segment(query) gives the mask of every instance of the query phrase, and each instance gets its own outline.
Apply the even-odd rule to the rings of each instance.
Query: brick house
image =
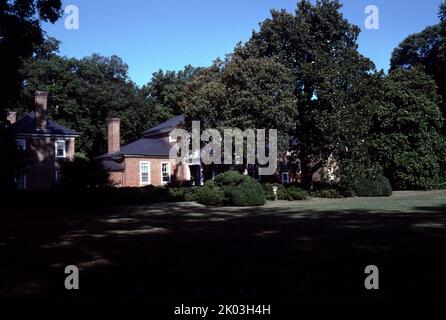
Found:
[[[148,185],[161,186],[175,181],[191,180],[191,170],[187,164],[183,164],[177,165],[174,160],[169,158],[169,154],[173,141],[169,137],[170,132],[184,120],[184,116],[177,116],[150,129],[143,132],[141,138],[126,145],[120,147],[120,119],[115,118],[108,120],[108,153],[99,157],[102,161],[104,167],[109,173],[111,182],[116,186],[121,187],[138,187]]]
[[[75,139],[80,135],[75,130],[65,127],[58,123],[47,118],[48,93],[44,92],[35,92],[35,111],[29,113],[16,122],[16,112],[10,112],[7,118],[10,123],[9,129],[13,131],[18,146],[24,150],[28,159],[28,164],[23,175],[16,179],[18,189],[41,189],[50,188],[56,186],[61,177],[60,170],[62,162],[73,159],[75,150]]]
[[[218,173],[231,169],[231,165],[217,165],[203,166],[198,155],[189,155],[185,164],[177,165],[174,160],[169,158],[169,153],[174,141],[170,140],[169,135],[172,130],[184,123],[185,115],[178,115],[143,132],[141,138],[121,147],[120,142],[120,120],[116,118],[108,120],[108,153],[99,157],[102,161],[104,167],[109,173],[112,184],[119,187],[138,187],[148,185],[160,186],[168,184],[174,181],[190,181],[194,185],[202,185],[205,179],[211,179]],[[247,173],[259,181],[267,182],[294,183],[300,181],[300,168],[298,160],[289,161],[290,151],[278,161],[278,168],[275,175],[259,177],[257,166],[251,164],[248,168]],[[334,164],[320,169],[313,177],[314,181],[327,180],[334,180]],[[297,139],[290,139],[290,148],[297,143]]]

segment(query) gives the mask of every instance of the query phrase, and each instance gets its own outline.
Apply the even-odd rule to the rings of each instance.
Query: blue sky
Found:
[[[167,70],[178,70],[189,64],[196,66],[209,66],[214,59],[232,51],[237,41],[248,41],[253,29],[258,29],[259,22],[270,16],[269,9],[283,9],[294,11],[296,0],[127,0],[63,0],[63,6],[76,5],[79,9],[79,30],[69,30],[64,27],[65,14],[56,24],[44,24],[44,28],[48,34],[62,41],[60,54],[79,58],[96,53],[108,56],[115,54],[121,57],[129,66],[129,75],[140,87],[150,80],[152,73],[160,69]],[[361,27],[362,31],[359,40],[359,48],[362,53],[373,60],[378,67],[387,70],[391,53],[394,47],[409,34],[420,31],[429,25],[437,23],[437,11],[442,0],[341,0],[344,6],[342,12],[349,21]],[[380,12],[380,28],[376,30],[369,30],[364,27],[365,14],[364,10],[367,5],[376,5]]]

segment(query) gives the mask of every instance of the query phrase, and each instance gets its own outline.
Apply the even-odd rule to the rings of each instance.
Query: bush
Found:
[[[345,198],[355,196],[354,192],[349,189],[352,189],[343,184],[335,183],[318,182],[314,184],[314,191],[311,192],[311,196],[318,198],[331,198],[329,199],[338,198]]]
[[[196,194],[198,202],[205,205],[209,205],[220,206],[225,203],[225,194],[222,188],[213,181],[209,180],[201,187],[197,189]]]
[[[326,198],[330,199],[339,198],[344,198],[348,196],[345,196],[345,195],[335,188],[326,188],[328,189],[323,189],[316,191],[312,192],[311,195],[316,198]]]
[[[295,186],[289,186],[287,189],[283,184],[278,184],[264,183],[262,187],[264,194],[267,200],[275,200],[275,196],[273,190],[273,186],[277,187],[277,200],[288,200],[290,201],[295,200],[305,200],[308,196],[308,192],[299,188]]]
[[[378,176],[374,178],[368,177],[363,177],[358,180],[358,184],[356,190],[356,194],[361,197],[375,197],[388,196],[392,195],[392,188],[389,181],[386,177],[382,175],[378,175]]]
[[[265,198],[268,200],[275,200],[275,196],[273,190],[273,186],[277,187],[277,199],[280,200],[286,200],[287,196],[287,194],[285,186],[281,184],[275,183],[265,183],[261,185],[264,193]]]
[[[248,206],[263,205],[265,202],[265,197],[261,185],[251,177],[243,175],[236,171],[228,171],[218,175],[211,181],[207,181],[203,187],[197,188],[197,202],[207,205],[223,205]]]
[[[308,192],[299,188],[295,186],[291,186],[286,189],[286,191],[288,200],[303,200],[307,199],[308,195]]]
[[[61,180],[61,186],[68,189],[77,190],[81,190],[89,188],[101,188],[111,186],[108,173],[103,166],[101,160],[97,159],[90,160],[82,156],[76,156],[73,161],[67,161],[62,163],[61,170],[62,175]]]
[[[173,201],[177,202],[188,201],[188,202],[193,201],[197,201],[197,196],[196,192],[197,188],[191,187],[172,187],[168,189],[169,191],[169,201]]]
[[[230,196],[230,204],[237,206],[257,206],[265,204],[265,197],[261,185],[257,181],[247,175],[240,184],[232,189]]]
[[[228,187],[232,186],[236,186],[240,184],[244,179],[245,176],[238,172],[239,171],[230,170],[223,173],[218,174],[214,179],[215,183],[220,186],[228,186]]]

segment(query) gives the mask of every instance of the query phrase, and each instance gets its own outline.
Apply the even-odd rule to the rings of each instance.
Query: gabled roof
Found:
[[[24,134],[34,134],[38,135],[45,134],[56,135],[79,136],[79,133],[72,129],[65,127],[58,123],[54,121],[47,119],[47,126],[46,130],[37,130],[36,125],[35,112],[31,112],[10,126],[11,130],[13,130],[17,135]]]
[[[148,137],[164,133],[167,133],[171,131],[180,124],[185,121],[185,115],[182,114],[171,118],[170,119],[155,126],[143,132],[144,137]]]

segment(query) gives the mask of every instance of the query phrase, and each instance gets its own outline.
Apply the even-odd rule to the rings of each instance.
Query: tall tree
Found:
[[[437,95],[435,82],[421,68],[413,68],[409,70],[399,69],[394,70],[380,82],[379,86],[375,86],[375,100],[372,105],[371,114],[371,121],[372,125],[370,135],[367,140],[372,158],[383,166],[384,172],[391,182],[393,187],[397,189],[430,189],[438,187],[445,181],[444,167],[445,157],[445,139],[441,134],[440,130],[442,126],[442,116],[439,106],[440,97]]]
[[[16,106],[18,96],[20,92],[23,79],[22,75],[19,71],[23,61],[33,54],[35,46],[43,42],[43,32],[39,21],[54,22],[61,16],[61,0],[13,0],[15,1],[0,0],[0,55],[3,59],[0,59],[0,77],[1,81],[0,108],[12,108]],[[2,113],[2,120],[4,116]]]
[[[160,71],[153,73],[151,80],[141,89],[141,93],[153,110],[153,118],[154,122],[159,122],[164,121],[172,117],[172,116],[181,114],[182,112],[180,105],[185,93],[185,86],[195,75],[200,69],[187,64],[184,69],[177,72],[175,71]]]
[[[439,13],[440,23],[429,27],[418,33],[413,34],[404,39],[392,53],[391,62],[391,71],[398,68],[402,68],[407,70],[419,66],[423,66],[426,73],[430,75],[434,78],[438,88],[438,92],[442,97],[443,102],[442,105],[443,116],[446,116],[446,29],[446,0],[441,4]]]
[[[295,108],[297,102],[293,92],[293,78],[291,72],[284,66],[278,62],[265,58],[253,58],[243,59],[237,56],[228,56],[225,62],[218,60],[210,68],[200,71],[195,78],[186,88],[187,93],[182,103],[185,113],[191,118],[201,121],[202,128],[214,128],[221,131],[226,128],[237,128],[243,131],[247,129],[277,129],[282,142],[279,146],[284,146],[284,139],[287,143],[288,133],[293,130],[296,117]]]
[[[309,0],[303,0],[298,3],[294,14],[283,11],[271,11],[271,18],[262,21],[259,32],[253,32],[251,39],[244,45],[239,45],[236,49],[236,54],[245,57],[265,57],[275,59],[292,70],[294,81],[294,93],[298,99],[297,108],[298,117],[295,134],[301,142],[296,151],[301,164],[302,179],[303,185],[307,188],[311,187],[313,174],[324,165],[325,160],[332,154],[337,153],[339,159],[352,158],[360,147],[360,141],[367,129],[361,114],[364,109],[362,98],[374,67],[373,63],[358,52],[357,40],[360,29],[347,21],[340,12],[341,4],[336,0],[319,0],[313,5]]]
[[[41,21],[54,22],[61,16],[61,0],[0,0],[0,89],[0,169],[0,189],[14,187],[14,178],[23,168],[24,164],[23,157],[15,144],[15,140],[13,136],[9,134],[7,129],[6,112],[7,109],[15,109],[18,105],[22,84],[24,79],[20,71],[23,61],[28,58],[33,54],[35,46],[42,43],[43,39],[43,32],[40,23]]]

